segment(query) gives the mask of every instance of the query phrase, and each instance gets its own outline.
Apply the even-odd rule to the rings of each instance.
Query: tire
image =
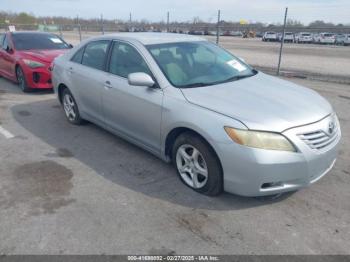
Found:
[[[210,196],[217,196],[223,192],[223,174],[220,162],[214,151],[207,142],[198,136],[189,132],[180,135],[175,142],[172,151],[172,160],[175,167],[182,182],[187,186],[199,193]]]
[[[72,94],[68,88],[65,88],[62,93],[62,104],[65,115],[69,123],[76,125],[80,125],[83,124],[84,120],[80,117],[78,106]]]
[[[19,66],[17,66],[16,69],[16,76],[18,84],[20,88],[23,92],[29,92],[30,90],[30,88],[28,88],[24,73],[21,67]]]

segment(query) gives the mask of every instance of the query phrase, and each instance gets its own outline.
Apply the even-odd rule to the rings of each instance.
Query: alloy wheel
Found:
[[[17,78],[18,84],[22,91],[24,91],[26,89],[25,85],[25,81],[24,76],[22,69],[18,67],[17,70]]]
[[[204,158],[198,149],[193,146],[188,144],[184,144],[179,147],[176,154],[176,165],[181,177],[186,184],[192,188],[199,189],[205,186],[207,182],[208,178],[208,170],[207,165]]]
[[[76,119],[76,115],[77,116],[75,103],[73,97],[69,94],[65,94],[63,100],[63,105],[65,113],[67,117],[70,121],[74,121]]]

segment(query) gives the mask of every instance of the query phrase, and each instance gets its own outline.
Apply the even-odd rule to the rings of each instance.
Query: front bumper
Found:
[[[51,89],[53,88],[51,76],[51,71],[49,70],[49,66],[38,68],[33,69],[26,66],[26,68],[24,68],[24,72],[28,88],[37,89]]]
[[[307,186],[317,181],[331,170],[336,160],[339,142],[341,135],[339,124],[338,125],[339,129],[337,138],[328,146],[321,150],[317,150],[313,149],[298,137],[298,134],[316,129],[329,118],[310,125],[291,129],[283,133],[298,148],[299,152],[288,152],[250,148],[233,143],[222,143],[217,150],[224,172],[224,191],[245,196],[260,196],[277,194],[290,191],[294,191]]]

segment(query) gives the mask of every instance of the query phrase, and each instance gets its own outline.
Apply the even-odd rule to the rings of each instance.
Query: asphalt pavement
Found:
[[[92,124],[73,126],[66,121],[61,107],[53,93],[47,92],[21,93],[17,86],[6,80],[0,78],[0,254],[297,254],[350,254],[350,113],[350,87],[346,85],[296,79],[287,79],[318,91],[331,102],[339,116],[343,134],[338,160],[333,170],[313,186],[294,193],[284,195],[277,199],[265,198],[248,198],[227,194],[212,198],[197,194],[182,184],[172,166],[163,162],[152,155]]]

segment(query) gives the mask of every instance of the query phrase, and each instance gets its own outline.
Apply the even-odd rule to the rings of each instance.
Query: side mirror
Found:
[[[71,50],[74,46],[72,44],[68,44],[68,45]]]
[[[13,53],[13,49],[9,46],[7,46],[5,50],[7,53]]]
[[[155,84],[154,80],[151,77],[151,76],[145,73],[141,72],[136,72],[138,73],[132,73],[128,75],[128,82],[130,85],[137,86],[153,87]]]

